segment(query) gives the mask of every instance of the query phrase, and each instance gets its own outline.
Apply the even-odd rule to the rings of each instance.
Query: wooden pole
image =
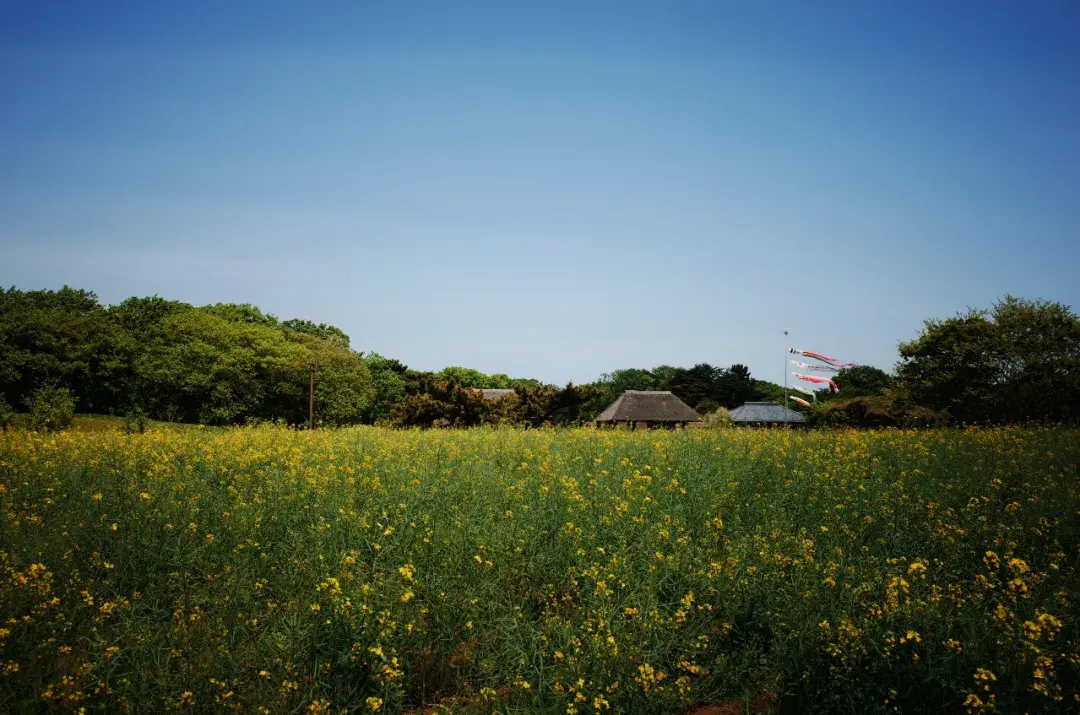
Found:
[[[314,430],[313,404],[314,382],[314,377],[316,366],[314,362],[309,364],[309,429]]]

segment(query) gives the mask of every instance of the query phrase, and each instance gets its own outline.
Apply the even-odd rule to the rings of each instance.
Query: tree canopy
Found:
[[[909,401],[945,412],[952,420],[968,423],[1012,423],[1026,421],[1075,421],[1080,415],[1080,321],[1068,306],[1048,301],[1019,299],[1008,296],[989,310],[972,310],[945,320],[928,320],[919,336],[900,345],[900,361],[897,370],[899,392]]]
[[[385,422],[405,426],[501,424],[564,425],[588,421],[627,390],[669,390],[703,415],[762,399],[785,403],[785,388],[754,377],[741,362],[723,368],[703,361],[690,367],[622,368],[604,374],[594,383],[558,387],[533,379],[451,365],[434,372],[411,369],[400,360],[353,350],[350,336],[334,325],[298,318],[283,320],[247,303],[219,303],[200,307],[155,296],[129,298],[116,305],[104,307],[93,292],[66,287],[59,290],[0,289],[0,404],[22,409],[39,389],[67,390],[80,413],[145,413],[157,419],[225,425],[267,419],[303,425],[307,416],[308,365],[317,365],[314,400],[317,420],[328,425]],[[1025,300],[1008,296],[987,310],[969,310],[951,318],[927,320],[917,336],[901,344],[894,374],[865,365],[841,370],[833,377],[841,392],[819,391],[813,409],[787,403],[822,423],[864,426],[1073,421],[1080,419],[1080,320],[1068,306],[1046,300]],[[513,393],[496,400],[483,400],[482,388],[513,389]]]

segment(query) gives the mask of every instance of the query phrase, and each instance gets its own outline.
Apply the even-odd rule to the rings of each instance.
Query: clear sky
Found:
[[[455,364],[553,382],[588,381],[613,368],[743,362],[760,378],[782,381],[783,329],[790,329],[794,346],[890,369],[900,340],[912,338],[926,317],[946,317],[1007,294],[1080,303],[1080,5],[1072,2],[681,2],[406,2],[11,2],[0,2],[0,283],[31,289],[70,285],[94,290],[107,303],[151,293],[195,303],[251,302],[282,318],[301,317],[336,324],[351,335],[355,349],[377,351],[423,370]]]

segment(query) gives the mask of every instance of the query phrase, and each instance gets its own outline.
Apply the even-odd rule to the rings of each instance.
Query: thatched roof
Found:
[[[731,417],[735,423],[800,423],[805,421],[804,416],[775,402],[748,402],[743,405],[731,411]]]
[[[500,399],[507,396],[515,394],[515,390],[512,388],[482,388],[480,391],[484,400],[487,401]]]
[[[627,390],[596,418],[595,422],[656,422],[679,423],[692,422],[702,420],[701,416],[670,391],[643,391]]]

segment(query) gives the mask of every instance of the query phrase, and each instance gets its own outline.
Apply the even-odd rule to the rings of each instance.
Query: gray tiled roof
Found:
[[[734,421],[746,423],[805,422],[804,416],[775,402],[749,402],[731,411],[731,416]]]
[[[609,406],[596,418],[596,422],[692,422],[701,420],[701,416],[670,391],[641,391],[627,390]]]

